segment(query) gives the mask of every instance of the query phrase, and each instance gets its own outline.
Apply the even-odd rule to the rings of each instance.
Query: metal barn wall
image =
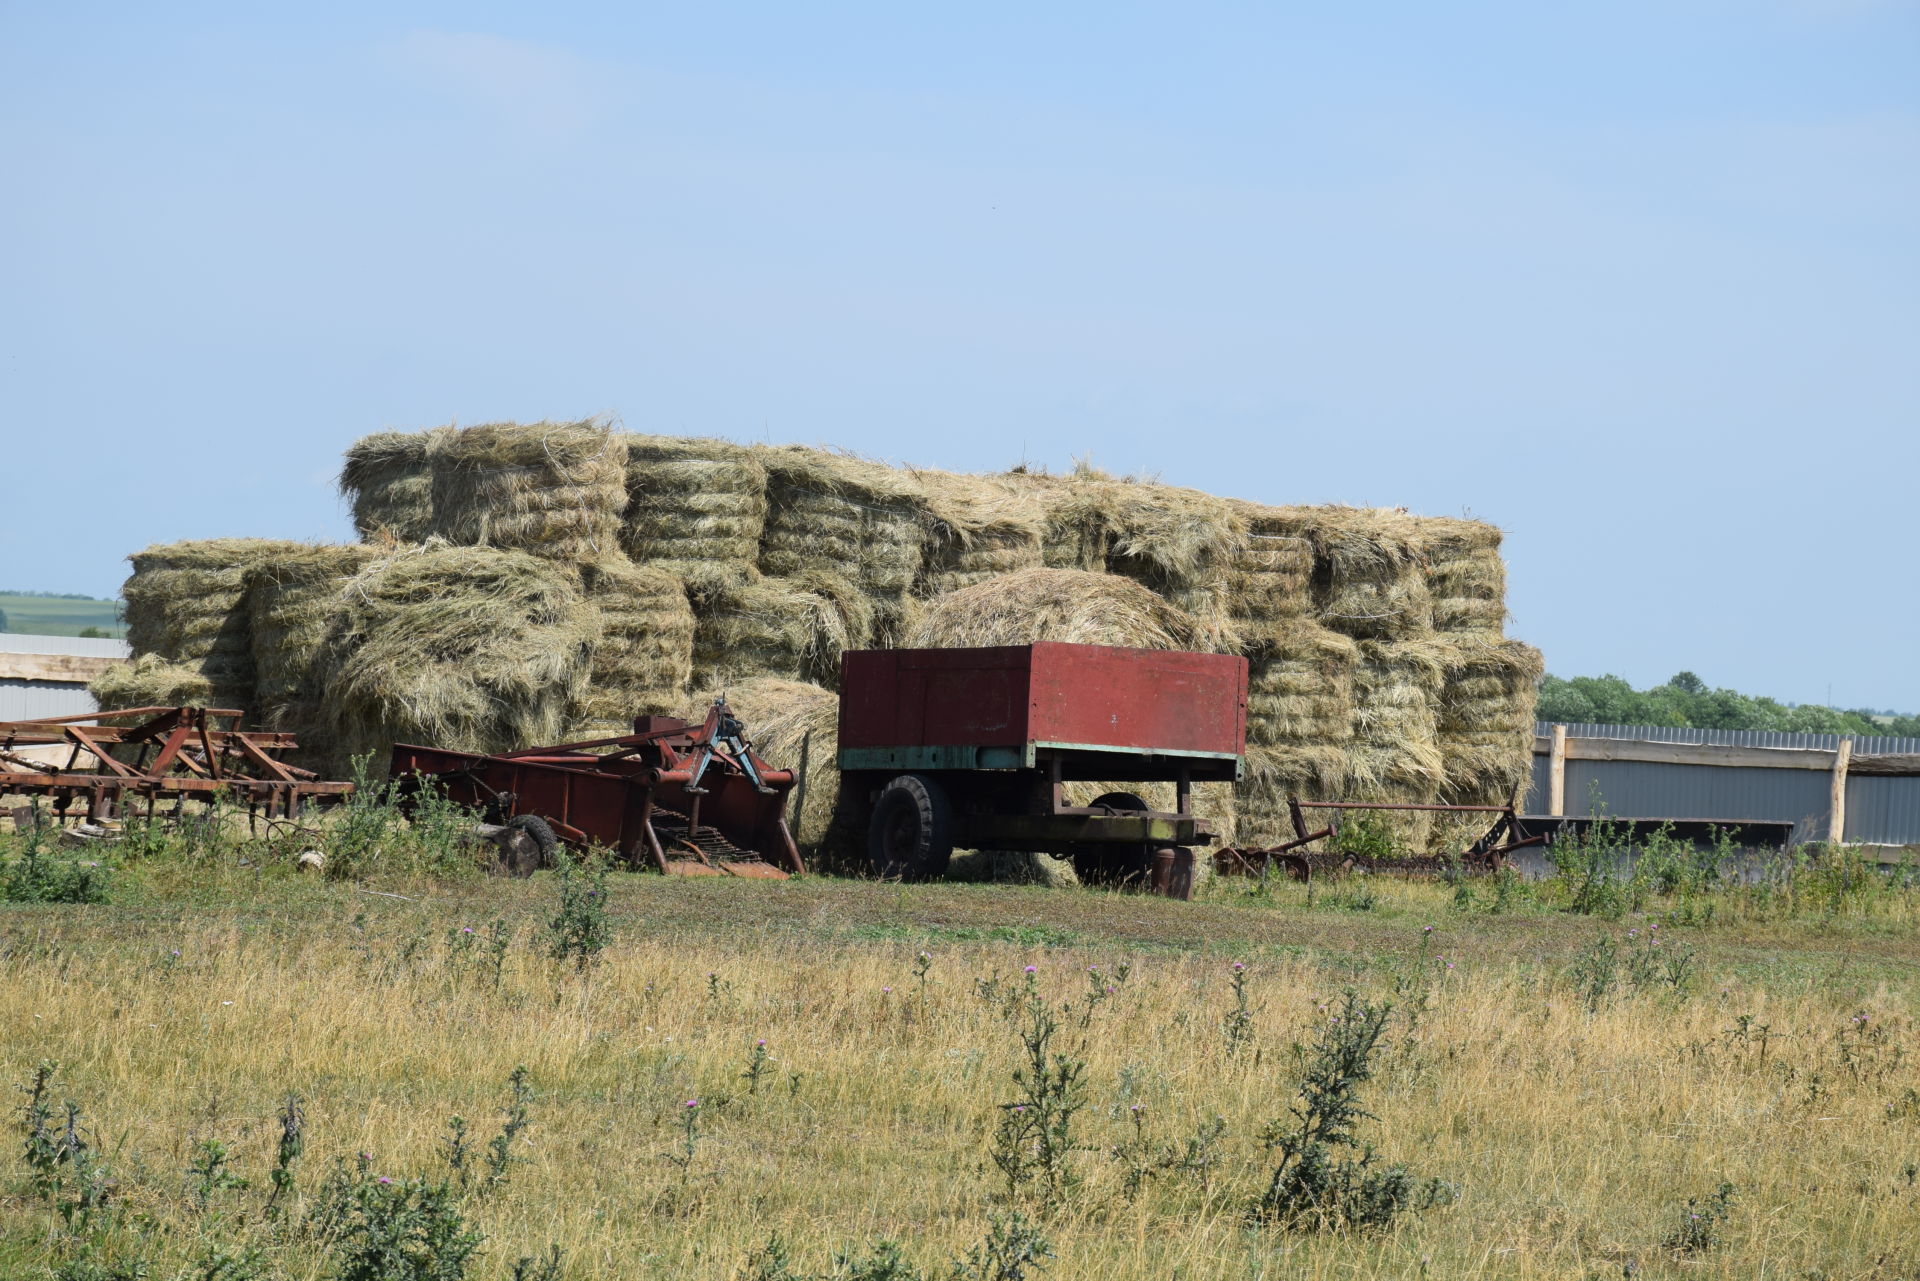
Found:
[[[0,678],[0,720],[15,720],[76,715],[96,711],[98,706],[86,686],[62,682]]]
[[[1899,845],[1920,844],[1920,778],[1850,775],[1847,781],[1846,818],[1846,838],[1851,841]]]
[[[1565,762],[1564,803],[1568,815],[1592,814],[1596,797],[1607,812],[1620,817],[1770,820],[1794,822],[1793,842],[1825,840],[1830,827],[1831,775],[1823,770],[1592,760],[1571,757]],[[1845,840],[1894,845],[1920,844],[1920,778],[1849,774]],[[1835,750],[1841,737],[1837,735],[1569,724],[1567,738],[1629,740],[1727,746]],[[1544,815],[1549,809],[1549,756],[1536,751],[1524,812]],[[1920,754],[1920,739],[1852,735],[1854,754]],[[1550,739],[1553,725],[1541,722],[1537,733]]]

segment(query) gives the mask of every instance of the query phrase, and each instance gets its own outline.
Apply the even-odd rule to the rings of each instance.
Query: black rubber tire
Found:
[[[945,877],[953,848],[957,822],[953,804],[945,788],[935,779],[925,775],[909,774],[896,777],[886,784],[876,801],[869,827],[868,852],[874,874],[883,879],[906,881],[932,881]]]
[[[519,815],[508,819],[504,826],[524,833],[534,842],[538,850],[538,867],[553,867],[559,842],[550,825],[542,818],[536,815]]]
[[[1071,860],[1077,879],[1084,885],[1103,888],[1112,887],[1142,888],[1150,881],[1153,863],[1153,848],[1145,843],[1138,846],[1109,846],[1099,852],[1081,851],[1073,853]],[[1143,797],[1131,793],[1115,792],[1102,795],[1093,801],[1091,808],[1107,807],[1113,809],[1143,811],[1151,809]]]

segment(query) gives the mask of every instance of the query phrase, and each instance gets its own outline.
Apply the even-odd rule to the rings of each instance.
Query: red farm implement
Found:
[[[582,852],[596,846],[611,850],[629,866],[682,875],[726,875],[781,878],[806,871],[784,819],[787,795],[796,782],[792,772],[773,768],[754,754],[743,727],[723,702],[715,705],[702,725],[660,716],[636,717],[633,734],[491,755],[399,744],[392,751],[391,774],[403,791],[431,784],[456,802],[479,809],[489,823],[523,826],[549,851],[555,839]]]
[[[64,820],[77,804],[90,823],[131,816],[142,804],[149,818],[164,804],[179,813],[188,799],[212,805],[220,797],[246,804],[251,818],[263,811],[268,819],[296,819],[308,804],[338,802],[353,791],[353,783],[328,781],[278,758],[297,745],[292,734],[239,731],[240,710],[185,707],[139,707],[80,715],[0,723],[0,795],[50,801],[56,819]]]

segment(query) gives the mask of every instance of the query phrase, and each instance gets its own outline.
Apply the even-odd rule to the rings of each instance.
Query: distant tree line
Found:
[[[1637,691],[1624,679],[1612,675],[1563,679],[1549,674],[1542,680],[1537,717],[1547,722],[1641,725],[1669,727],[1920,737],[1920,715],[1885,716],[1867,709],[1842,710],[1819,705],[1787,705],[1770,698],[1745,695],[1730,689],[1710,689],[1698,675],[1684,670],[1663,684]]]
[[[106,598],[96,598],[83,593],[58,593],[42,591],[0,591],[0,595],[4,595],[62,600],[81,600],[85,601],[100,600]]]

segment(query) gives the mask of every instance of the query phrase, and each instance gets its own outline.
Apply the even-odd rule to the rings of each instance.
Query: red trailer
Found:
[[[1185,898],[1191,891],[1193,846],[1212,843],[1217,835],[1191,812],[1191,784],[1239,779],[1245,748],[1246,659],[1236,656],[1059,643],[989,648],[855,651],[843,655],[838,750],[843,803],[870,807],[869,855],[879,875],[911,880],[940,878],[954,847],[1035,851],[1071,859],[1083,882],[1130,884]],[[1079,808],[1066,804],[1063,783],[1089,781],[1174,783],[1175,809],[1157,812],[1133,792],[1114,790]]]

